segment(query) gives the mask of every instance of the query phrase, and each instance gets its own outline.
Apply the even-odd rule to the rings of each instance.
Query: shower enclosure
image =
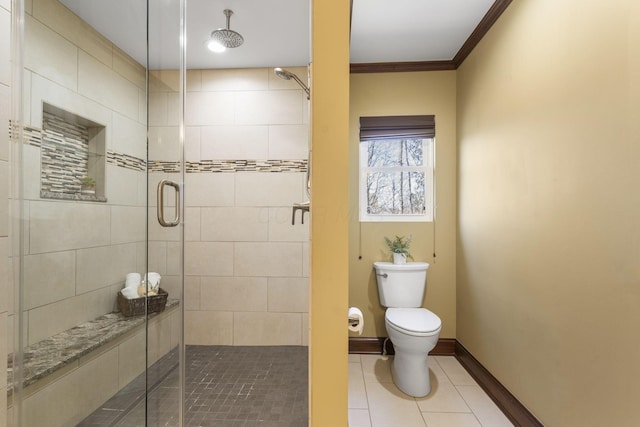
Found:
[[[24,39],[14,39],[14,86],[14,104],[12,140],[14,267],[13,303],[9,311],[8,426],[98,426],[187,425],[188,413],[204,406],[185,385],[185,372],[236,347],[241,355],[244,348],[263,346],[273,367],[294,353],[301,356],[304,398],[297,397],[296,404],[306,410],[306,348],[308,341],[309,223],[291,225],[291,207],[306,199],[309,141],[307,61],[236,65],[216,59],[198,63],[194,55],[205,46],[206,38],[188,31],[209,18],[211,29],[221,26],[222,1],[183,0],[13,0],[13,25],[24,30]],[[233,27],[244,34],[247,46],[266,35],[242,25],[242,14],[262,14],[259,1],[235,10]],[[282,80],[273,71],[280,64],[296,77],[290,81]],[[141,284],[124,293],[125,281],[138,274]],[[309,15],[309,3],[300,1],[302,14]],[[223,402],[208,401],[207,411]],[[155,275],[160,277],[158,289],[153,289]],[[257,386],[246,386],[245,397]]]
[[[14,330],[10,356],[9,423],[19,426],[76,425],[98,410],[100,425],[145,425],[147,420],[163,418],[173,425],[182,425],[182,376],[178,375],[170,388],[175,404],[160,406],[147,396],[162,379],[183,369],[183,299],[182,244],[155,244],[156,240],[182,242],[183,228],[181,218],[183,171],[183,111],[182,32],[184,2],[127,2],[34,0],[16,4],[24,17],[20,78],[22,113],[21,143],[14,144],[14,170],[22,186],[16,210],[21,233],[14,261],[21,271],[15,283]],[[156,70],[164,63],[175,63],[178,76],[169,82]],[[161,285],[150,304],[142,295],[150,291],[152,271]],[[138,274],[132,295],[122,296],[125,278]],[[103,33],[108,22],[118,22],[118,36],[107,38]],[[154,129],[163,120],[163,139]],[[170,98],[172,111],[165,109]]]
[[[170,60],[180,71],[184,3],[176,0],[156,4],[143,1],[112,2],[65,0],[37,0],[14,3],[14,24],[19,24],[23,15],[24,39],[14,54],[14,87],[22,87],[19,134],[13,135],[13,167],[22,188],[17,197],[15,229],[21,229],[13,260],[20,272],[15,283],[14,326],[10,344],[8,407],[9,426],[50,426],[77,425],[98,410],[100,425],[145,425],[161,418],[181,426],[182,410],[181,374],[167,391],[175,396],[158,404],[158,394],[150,393],[164,377],[183,371],[183,296],[182,245],[174,245],[161,261],[153,242],[160,228],[156,216],[158,176],[154,171],[172,161],[163,188],[165,205],[157,211],[171,222],[182,204],[181,185],[183,181],[181,76],[169,83],[154,69]],[[171,114],[165,110],[166,136],[161,143],[154,136],[158,94],[173,101]],[[160,273],[158,304],[145,304],[146,298],[135,298],[150,290],[146,272]],[[132,299],[119,294],[127,276],[139,274]],[[179,219],[167,234],[178,243],[182,240],[183,226]],[[159,165],[149,163],[161,148],[175,156]],[[107,25],[118,24],[118,36],[106,38]]]

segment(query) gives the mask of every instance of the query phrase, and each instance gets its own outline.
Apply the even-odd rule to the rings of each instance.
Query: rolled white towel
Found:
[[[141,275],[138,273],[128,273],[126,277],[125,283],[125,287],[137,288],[140,284],[141,282]]]
[[[121,290],[122,295],[126,298],[131,299],[138,298],[138,292],[137,287],[126,287]]]
[[[149,285],[149,289],[156,290],[160,287],[161,277],[159,273],[155,272],[149,272],[145,277],[145,281],[147,281]]]
[[[135,287],[139,286],[140,282],[137,282],[132,280],[125,283],[124,287],[137,288]]]

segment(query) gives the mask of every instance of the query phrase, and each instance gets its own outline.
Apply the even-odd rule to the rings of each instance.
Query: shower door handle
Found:
[[[177,226],[180,222],[181,213],[180,206],[180,185],[170,180],[164,179],[158,183],[157,192],[157,214],[158,222],[164,227],[173,227]],[[164,214],[164,187],[168,185],[175,189],[175,218],[171,221],[165,221]]]

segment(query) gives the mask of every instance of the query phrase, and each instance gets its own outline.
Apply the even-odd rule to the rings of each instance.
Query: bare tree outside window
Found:
[[[432,139],[399,139],[395,140],[377,140],[361,142],[361,160],[362,186],[361,203],[365,202],[366,216],[380,217],[389,216],[394,217],[403,215],[408,216],[423,215],[427,214],[427,205],[431,199],[431,161],[430,150]]]

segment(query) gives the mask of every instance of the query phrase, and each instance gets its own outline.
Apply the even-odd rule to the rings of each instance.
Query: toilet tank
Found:
[[[430,264],[423,262],[412,262],[404,264],[394,264],[390,262],[374,262],[379,295],[381,304],[386,307],[393,308],[414,308],[422,306],[423,299],[426,286],[426,282],[427,270]]]

